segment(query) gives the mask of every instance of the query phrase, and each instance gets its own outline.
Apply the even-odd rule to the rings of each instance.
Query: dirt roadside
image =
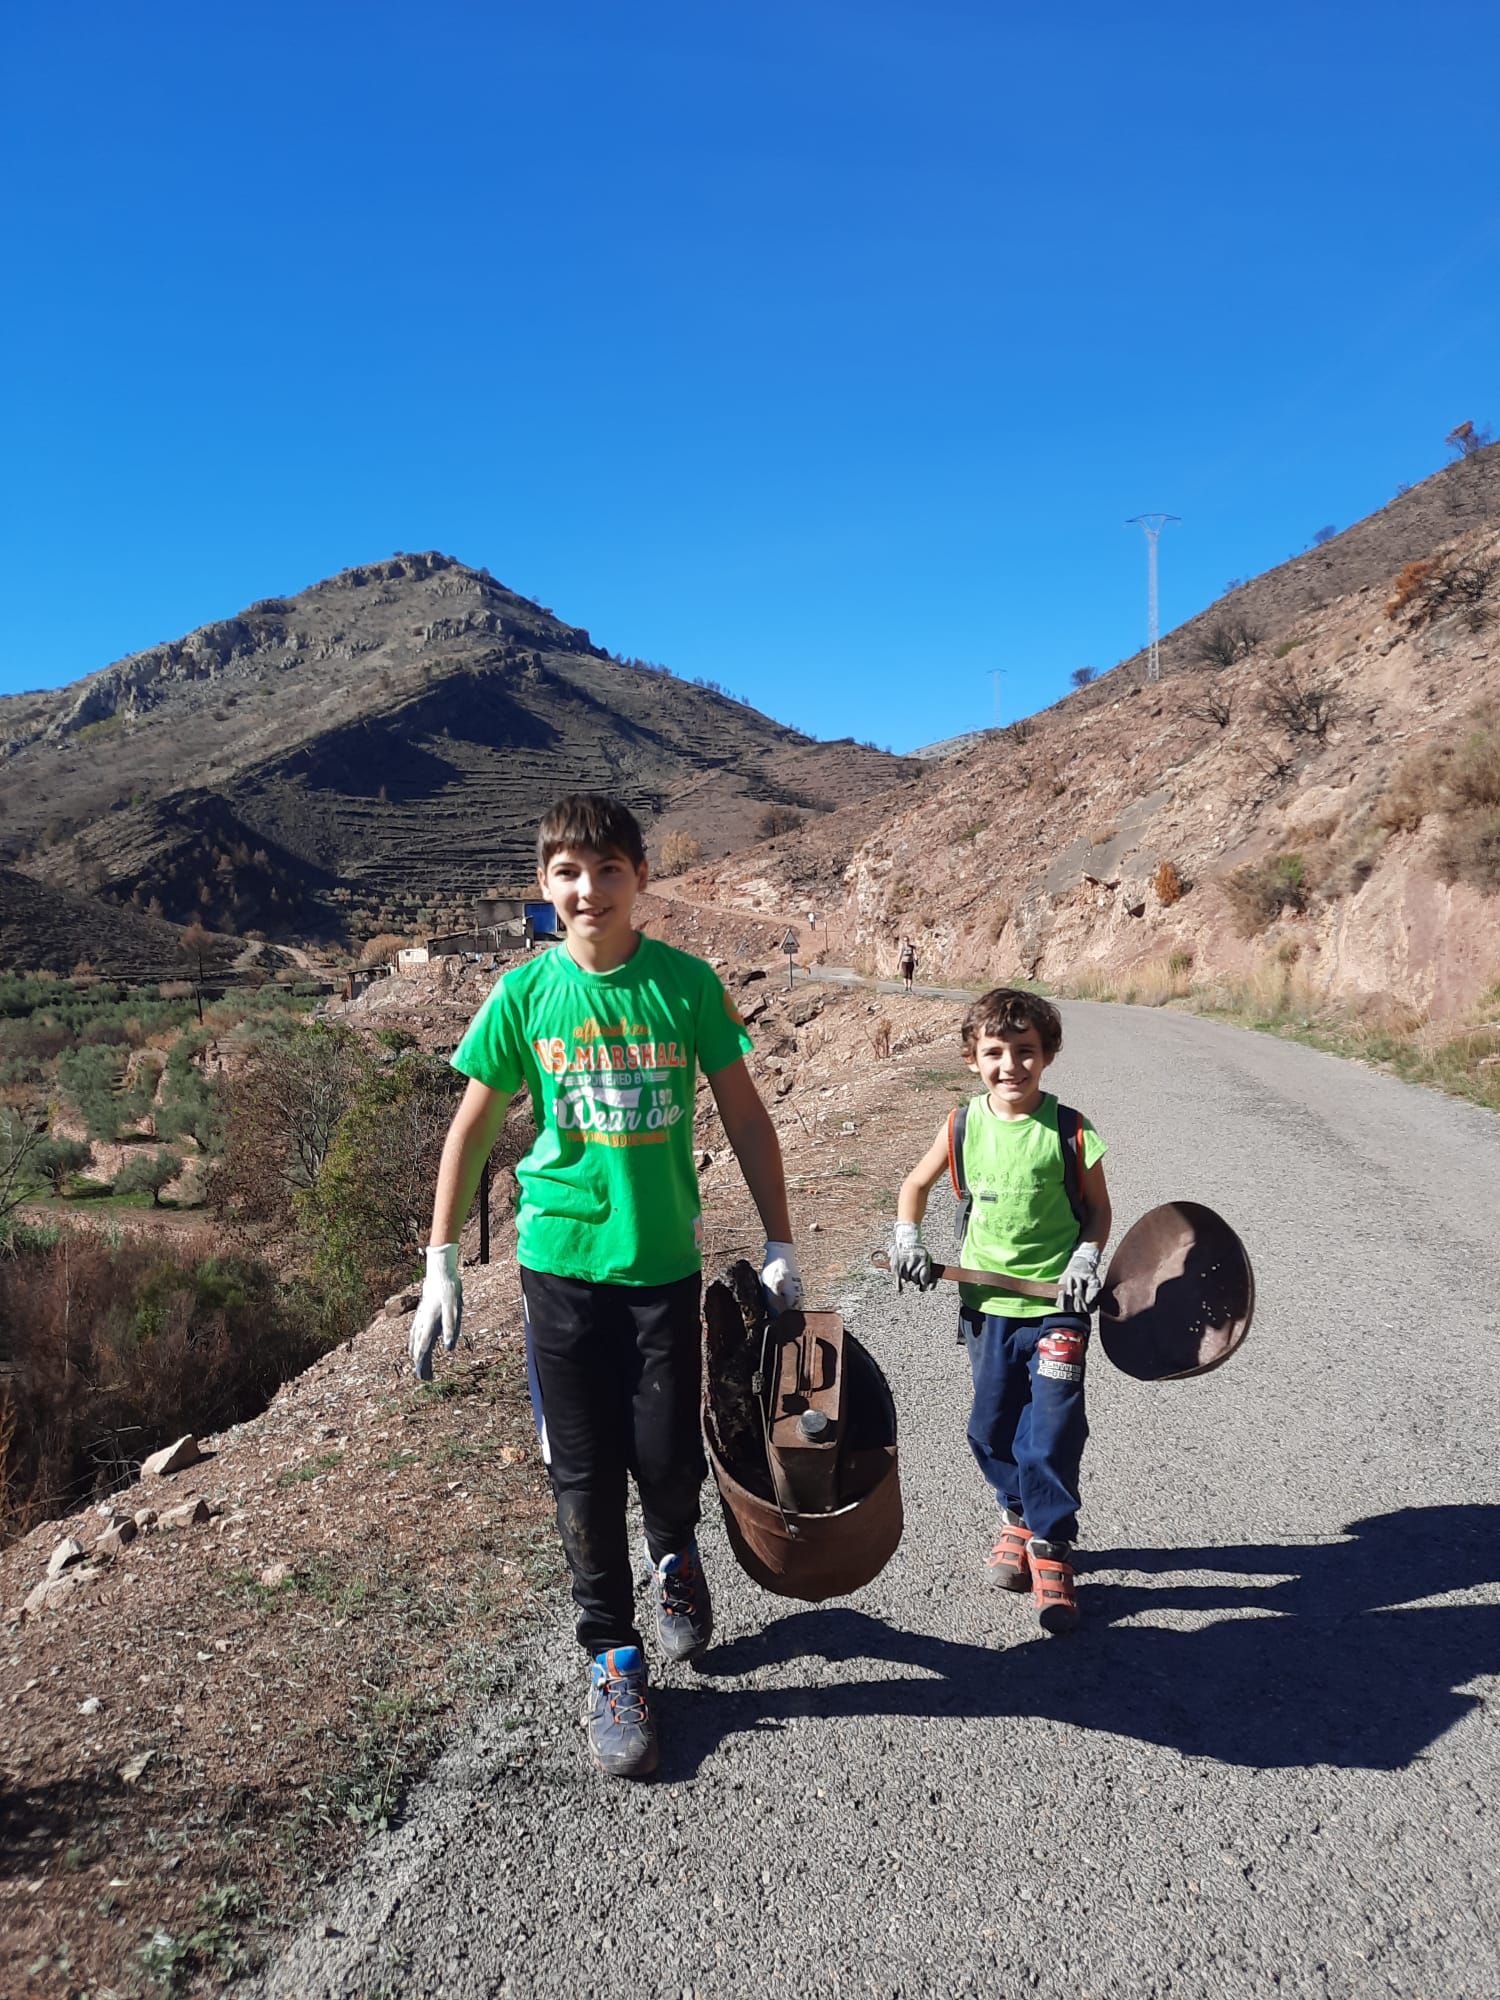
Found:
[[[111,1991],[132,1997],[214,1990],[254,1958],[368,1835],[399,1815],[402,1791],[474,1700],[501,1700],[539,1622],[555,1620],[561,1569],[526,1399],[515,1271],[502,1227],[493,1265],[466,1270],[466,1343],[426,1389],[405,1368],[406,1313],[387,1314],[280,1392],[264,1416],[206,1442],[203,1463],[113,1496],[118,1515],[204,1506],[207,1518],[173,1528],[159,1521],[108,1561],[93,1554],[110,1521],[93,1509],[46,1525],[0,1555],[0,1603],[12,1613],[0,1644],[0,1707],[7,1718],[0,1799],[0,1990],[41,1999]],[[813,1300],[831,1299],[891,1214],[900,1180],[968,1079],[957,1054],[957,1003],[785,980],[785,962],[723,964],[757,1044],[750,1063],[782,1138],[798,1243]],[[761,1231],[705,1088],[697,1119],[708,1267],[759,1249]],[[455,973],[447,990],[412,984],[404,1018],[436,1046],[473,1014],[475,978]],[[83,1545],[85,1578],[56,1609],[14,1617],[65,1535]],[[890,1056],[876,1053],[879,1023],[889,1022]],[[366,1024],[397,1025],[393,1003]]]

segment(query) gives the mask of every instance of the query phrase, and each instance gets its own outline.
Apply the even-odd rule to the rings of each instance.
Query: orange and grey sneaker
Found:
[[[998,1587],[1011,1591],[1024,1591],[1031,1585],[1031,1575],[1028,1554],[1028,1532],[1023,1518],[1009,1509],[1001,1508],[1002,1527],[1001,1533],[985,1563]]]
[[[1031,1575],[1032,1597],[1041,1627],[1050,1634],[1060,1634],[1072,1631],[1078,1623],[1079,1615],[1074,1586],[1075,1572],[1067,1558],[1071,1551],[1070,1543],[1048,1542],[1032,1537],[1027,1546]]]

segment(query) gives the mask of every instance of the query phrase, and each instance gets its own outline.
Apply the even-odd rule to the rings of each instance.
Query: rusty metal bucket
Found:
[[[788,1313],[768,1320],[754,1271],[742,1261],[708,1287],[705,1299],[704,1429],[731,1546],[745,1573],[770,1592],[815,1603],[850,1593],[872,1581],[899,1544],[903,1525],[893,1400],[879,1366],[834,1313]]]

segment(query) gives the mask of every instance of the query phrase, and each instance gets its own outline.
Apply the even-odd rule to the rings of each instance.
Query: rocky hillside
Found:
[[[161,919],[52,886],[11,868],[0,866],[0,970],[50,971],[65,976],[81,968],[112,978],[151,980],[179,978],[193,968],[183,954],[180,931]],[[203,947],[204,970],[221,974],[243,948],[234,940],[208,936]]]
[[[122,661],[64,690],[0,698],[0,859],[61,888],[228,930],[331,936],[422,923],[487,886],[527,873],[535,823],[546,804],[563,790],[594,785],[622,794],[662,833],[688,829],[711,856],[746,841],[768,804],[818,815],[883,788],[904,768],[901,760],[849,741],[825,745],[782,726],[718,689],[613,658],[585,633],[453,558],[431,552],[349,570],[290,599],[264,599],[239,615]]]
[[[1024,974],[1065,986],[1136,967],[1147,992],[1190,970],[1198,980],[1294,968],[1312,993],[1410,1018],[1460,1016],[1500,979],[1500,447],[1451,468],[1318,551],[1236,591],[1163,642],[1163,680],[1145,685],[1139,658],[1031,720],[986,737],[871,800],[686,878],[683,893],[769,914],[807,903],[841,913],[847,956],[889,973],[902,935],[913,936],[929,974],[976,981]]]

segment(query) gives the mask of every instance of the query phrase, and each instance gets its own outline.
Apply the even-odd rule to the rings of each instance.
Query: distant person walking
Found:
[[[911,994],[917,961],[913,943],[908,939],[902,939],[900,948],[899,968],[906,993]]]

